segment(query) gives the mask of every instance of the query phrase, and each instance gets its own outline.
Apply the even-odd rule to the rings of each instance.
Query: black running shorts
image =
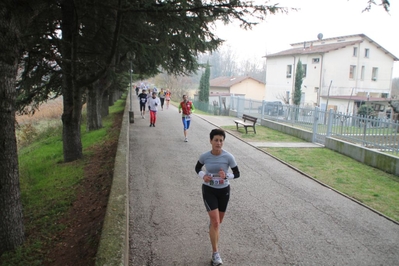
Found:
[[[230,194],[230,186],[224,187],[226,188],[217,189],[203,184],[202,187],[202,191],[204,203],[207,211],[209,211],[217,209],[221,212],[225,212],[226,211],[229,200]]]
[[[146,103],[141,103],[140,101],[140,111],[145,111],[145,109]]]

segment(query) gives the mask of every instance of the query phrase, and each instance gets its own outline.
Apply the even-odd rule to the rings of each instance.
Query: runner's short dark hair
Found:
[[[212,140],[216,135],[223,136],[223,139],[227,138],[226,137],[225,131],[221,129],[213,129],[210,133],[210,140]]]

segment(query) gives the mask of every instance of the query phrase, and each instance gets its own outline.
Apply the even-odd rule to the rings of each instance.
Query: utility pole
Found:
[[[132,66],[132,59],[130,59],[130,102],[129,119],[130,123],[134,123],[134,115],[132,103],[133,92],[132,87],[132,75],[133,71]]]
[[[332,79],[330,82],[330,84],[328,90],[326,105],[325,109],[324,124],[326,124],[327,120],[328,105],[329,101],[330,91],[332,83]]]

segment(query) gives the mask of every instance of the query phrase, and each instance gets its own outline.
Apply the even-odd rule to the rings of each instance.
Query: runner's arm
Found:
[[[199,177],[203,179],[206,174],[205,172],[201,170],[204,164],[203,164],[198,161],[197,162],[197,163],[195,167],[195,170]]]
[[[233,179],[233,178],[235,179],[240,177],[240,172],[238,168],[238,166],[234,166],[236,167],[231,168],[233,172],[232,174],[230,173],[229,173],[225,176],[229,179]],[[230,176],[233,175],[232,177]]]
[[[198,175],[201,170],[204,164],[200,163],[198,160],[197,163],[195,167],[195,170]]]

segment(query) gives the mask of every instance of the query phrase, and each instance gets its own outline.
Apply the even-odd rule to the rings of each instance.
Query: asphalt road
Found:
[[[250,145],[228,134],[223,148],[235,155],[242,177],[231,181],[231,197],[225,219],[221,227],[219,249],[225,265],[399,265],[399,226],[370,210],[331,190],[306,177]],[[183,128],[177,108],[172,106],[167,110],[159,111],[155,128],[149,127],[149,113],[144,120],[139,116],[138,101],[134,101],[135,122],[130,125],[130,150],[129,175],[130,207],[130,265],[210,265],[211,247],[208,234],[209,219],[202,201],[201,182],[193,169],[201,153],[210,150],[209,133],[215,126],[194,115],[189,132],[189,142],[183,142]]]

